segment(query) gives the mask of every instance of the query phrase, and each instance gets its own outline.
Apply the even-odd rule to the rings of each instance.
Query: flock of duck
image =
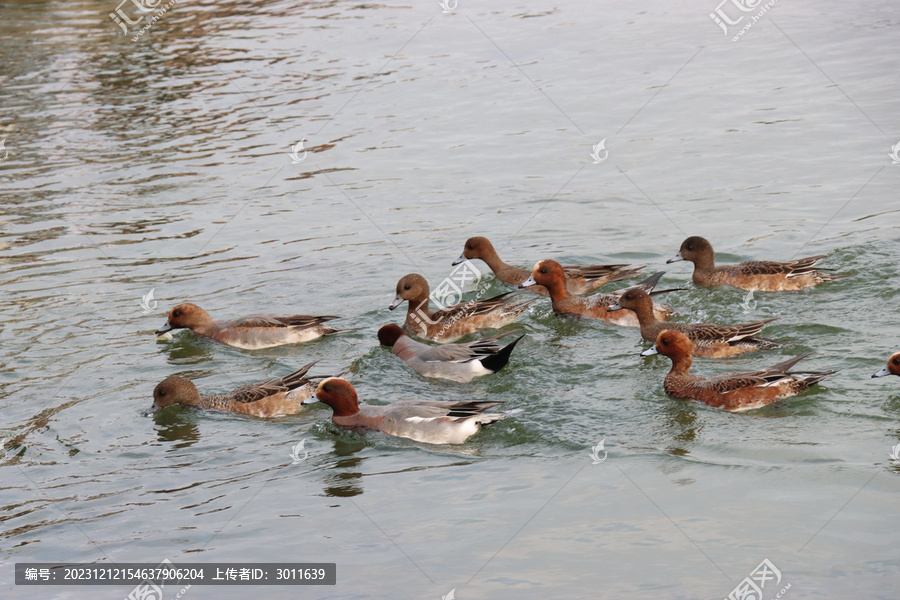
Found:
[[[564,266],[552,260],[540,260],[530,271],[503,263],[488,238],[474,237],[467,240],[462,254],[452,265],[480,258],[499,280],[542,296],[549,296],[554,313],[596,319],[623,326],[638,327],[642,337],[655,343],[641,355],[660,354],[670,358],[672,366],[664,381],[664,390],[674,398],[694,400],[734,412],[753,409],[798,394],[836,371],[790,371],[807,353],[758,371],[737,372],[705,377],[691,373],[692,357],[719,358],[791,344],[757,336],[772,319],[737,325],[670,322],[671,308],[654,300],[654,296],[676,290],[653,290],[664,272],[659,272],[634,285],[610,292],[590,293],[611,282],[634,277],[644,268],[627,265]],[[155,386],[151,412],[176,404],[270,418],[299,412],[304,404],[321,402],[331,407],[334,424],[358,430],[377,429],[389,434],[435,444],[460,444],[482,427],[522,410],[490,413],[501,401],[397,401],[387,405],[359,405],[355,388],[342,377],[306,376],[313,362],[284,377],[242,386],[224,395],[201,396],[192,382],[182,377],[170,377]],[[520,331],[508,331],[466,343],[450,343],[486,329],[499,329],[517,320],[539,297],[523,298],[510,292],[431,311],[428,282],[419,274],[409,274],[399,280],[390,310],[408,302],[405,326],[385,325],[377,332],[378,341],[423,376],[464,382],[500,371],[507,363],[522,334],[504,346],[499,341]],[[320,337],[356,330],[325,325],[338,317],[298,315],[285,316],[255,315],[224,322],[214,320],[200,307],[185,302],[169,310],[166,324],[155,333],[160,337],[175,329],[190,329],[194,334],[239,348],[256,349],[306,342]],[[798,290],[844,277],[815,266],[826,254],[786,262],[758,261],[716,266],[713,248],[705,238],[688,237],[668,263],[684,260],[694,263],[693,283],[698,286],[732,286],[743,290],[772,292]],[[872,376],[900,375],[900,351]],[[411,335],[441,343],[435,346],[413,339]]]

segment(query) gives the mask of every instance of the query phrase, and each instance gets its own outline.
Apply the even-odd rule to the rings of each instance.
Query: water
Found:
[[[337,587],[190,588],[192,598],[440,598],[452,589],[462,598],[723,598],[766,557],[781,571],[788,598],[894,597],[898,582],[897,467],[887,456],[899,437],[900,391],[894,378],[871,380],[896,348],[897,169],[887,154],[897,137],[897,18],[892,3],[779,2],[736,43],[708,18],[714,3],[660,2],[632,6],[493,2],[489,8],[463,0],[447,15],[435,1],[411,4],[179,2],[134,43],[109,18],[113,2],[15,2],[0,7],[2,136],[9,155],[0,165],[2,191],[2,464],[0,552],[3,595],[18,598],[123,598],[132,586],[27,588],[12,584],[13,562],[308,561],[337,562]],[[376,328],[403,317],[386,310],[401,275],[419,271],[436,285],[471,235],[487,235],[508,262],[525,266],[546,257],[577,263],[627,262],[669,271],[661,285],[688,287],[669,298],[685,320],[740,322],[778,316],[765,335],[801,342],[787,349],[695,364],[698,373],[753,369],[811,350],[805,368],[841,370],[816,389],[784,403],[738,416],[669,398],[661,391],[667,360],[643,357],[636,330],[555,317],[544,299],[516,325],[528,331],[505,371],[464,385],[421,379],[376,343]],[[478,434],[462,447],[432,447],[383,435],[358,436],[332,426],[323,407],[272,421],[175,409],[145,418],[154,384],[173,373],[189,377],[207,394],[286,373],[317,358],[316,373],[347,369],[363,400],[492,398],[526,411]],[[692,233],[711,238],[722,262],[831,253],[824,263],[854,277],[798,293],[756,294],[757,309],[744,314],[739,290],[698,290],[689,284],[689,264],[663,264]],[[153,340],[171,305],[192,300],[220,319],[259,311],[336,314],[360,331],[287,348],[244,352],[179,334],[168,344]],[[293,466],[289,451],[302,438],[310,457]],[[603,138],[610,157],[595,165],[588,155]],[[507,288],[486,276],[477,292],[498,294]],[[605,439],[606,461],[592,465],[590,448]],[[153,288],[158,305],[145,315],[138,301]],[[303,139],[307,156],[293,165],[288,151]]]

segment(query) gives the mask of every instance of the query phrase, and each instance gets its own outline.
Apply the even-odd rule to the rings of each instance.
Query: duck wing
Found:
[[[223,327],[254,328],[265,328],[296,327],[305,328],[317,326],[325,322],[339,318],[336,316],[321,316],[299,315],[280,316],[274,315],[250,315],[225,323],[219,324]]]
[[[305,376],[308,370],[318,361],[314,361],[302,367],[296,371],[286,376],[265,381],[241,386],[233,390],[227,397],[231,400],[242,403],[252,403],[280,393],[285,393],[311,382]]]

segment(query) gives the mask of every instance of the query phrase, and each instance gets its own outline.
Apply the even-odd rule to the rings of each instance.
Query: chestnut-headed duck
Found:
[[[156,335],[161,335],[174,329],[186,328],[198,335],[210,338],[225,344],[244,349],[259,349],[310,341],[325,335],[352,331],[356,329],[338,329],[322,325],[324,322],[339,318],[335,316],[318,316],[296,315],[287,316],[253,315],[229,321],[215,322],[206,311],[191,303],[185,303],[174,307],[169,312],[166,324],[156,331]]]
[[[814,267],[815,263],[828,255],[819,255],[785,262],[763,261],[749,261],[736,264],[716,266],[713,248],[706,239],[698,236],[687,237],[682,244],[678,253],[666,262],[671,263],[683,260],[694,262],[693,281],[698,286],[728,285],[748,291],[783,291],[798,290],[816,285],[822,282],[848,277],[850,275],[824,274]]]
[[[818,371],[788,372],[791,367],[810,354],[798,356],[759,371],[726,373],[708,377],[690,374],[692,342],[684,333],[664,329],[659,335],[653,348],[642,353],[646,355],[658,353],[670,358],[673,366],[664,381],[664,388],[667,393],[677,398],[698,400],[712,406],[731,411],[741,411],[754,409],[800,393],[837,371]]]
[[[872,375],[872,378],[881,377],[889,375],[896,375],[900,376],[900,352],[899,352],[892,355],[888,361],[886,367],[877,372]]]
[[[396,287],[396,297],[388,308],[392,311],[403,302],[408,300],[408,308],[404,328],[407,333],[441,342],[451,342],[464,336],[488,328],[498,329],[516,320],[536,299],[516,300],[508,297],[511,292],[485,299],[479,299],[453,305],[437,311],[431,311],[429,305],[429,287],[425,278],[417,274],[408,274],[400,279]]]
[[[153,393],[154,402],[149,412],[155,412],[170,405],[177,404],[206,409],[232,412],[261,417],[271,417],[295,414],[301,411],[302,401],[312,397],[317,382],[305,377],[313,362],[284,377],[241,386],[226,394],[213,395],[201,397],[195,385],[188,379],[175,376],[167,378],[156,386]]]
[[[594,265],[588,266],[562,265],[566,278],[566,286],[569,294],[578,295],[588,294],[607,283],[635,276],[643,266],[633,268],[628,264],[615,264],[611,265]],[[482,259],[494,273],[496,277],[505,283],[518,286],[528,279],[530,271],[507,264],[500,259],[492,244],[486,237],[471,237],[466,241],[462,255],[451,264],[456,265],[468,259]],[[527,288],[536,293],[547,296],[549,292],[544,286],[534,285]]]
[[[503,413],[487,414],[484,412],[504,403],[499,401],[465,401],[453,402],[431,401],[396,401],[388,405],[359,405],[356,391],[350,383],[340,378],[329,378],[320,382],[317,388],[315,398],[309,398],[304,403],[322,402],[333,408],[332,422],[343,427],[363,429],[375,429],[396,436],[433,444],[461,444],[483,426],[497,421],[520,410]]]
[[[632,310],[639,320],[641,336],[646,340],[655,342],[660,332],[667,329],[685,333],[692,343],[692,355],[707,358],[721,358],[746,352],[779,347],[786,343],[755,336],[765,325],[777,319],[773,318],[751,323],[728,326],[704,323],[681,323],[660,321],[654,316],[652,300],[647,292],[639,288],[630,288],[622,294],[617,304],[608,308],[609,312],[624,309]]]
[[[498,339],[519,332],[511,331],[467,343],[450,344],[434,347],[414,340],[406,335],[398,325],[390,324],[382,327],[377,333],[380,344],[390,347],[393,353],[402,359],[412,368],[425,377],[441,378],[459,382],[467,382],[476,377],[495,373],[506,365],[515,346],[525,335],[519,337],[505,347],[497,343]]]
[[[538,284],[546,287],[550,293],[553,311],[559,314],[572,314],[602,320],[620,325],[638,327],[639,322],[635,313],[626,309],[610,312],[609,308],[617,303],[627,287],[610,293],[603,293],[582,297],[573,297],[569,295],[565,283],[564,271],[558,263],[552,260],[542,260],[535,265],[531,275],[520,287]],[[633,286],[651,292],[665,272],[659,272]],[[653,303],[653,310],[656,317],[661,320],[668,320],[673,312],[668,306]]]

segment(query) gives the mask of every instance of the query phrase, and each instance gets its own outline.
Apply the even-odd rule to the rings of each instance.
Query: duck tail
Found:
[[[323,335],[329,335],[334,334],[345,333],[365,329],[362,327],[345,328],[341,328],[323,327]]]
[[[819,276],[822,280],[827,281],[831,281],[839,279],[848,278],[853,275],[847,274],[830,274],[818,272]],[[816,270],[818,271],[826,270],[821,268]]]
[[[641,274],[638,272],[646,267],[644,266],[641,266],[633,268],[624,268],[616,273],[610,276],[608,283],[637,276]]]
[[[746,337],[734,341],[731,345],[752,344],[758,349],[770,349],[793,345],[799,344],[799,341],[787,340],[777,340],[756,336]]]
[[[828,370],[826,371],[803,371],[790,373],[796,377],[797,375],[799,380],[804,385],[804,389],[816,384],[820,382],[827,377],[838,372],[837,370]]]
[[[494,423],[506,417],[518,414],[524,412],[524,409],[521,408],[515,409],[501,413],[482,414],[478,418],[478,423],[483,427]]]
[[[480,359],[481,364],[487,369],[495,373],[502,369],[509,361],[511,353],[516,345],[524,336],[524,334],[517,338],[512,342],[498,351],[497,353]]]

